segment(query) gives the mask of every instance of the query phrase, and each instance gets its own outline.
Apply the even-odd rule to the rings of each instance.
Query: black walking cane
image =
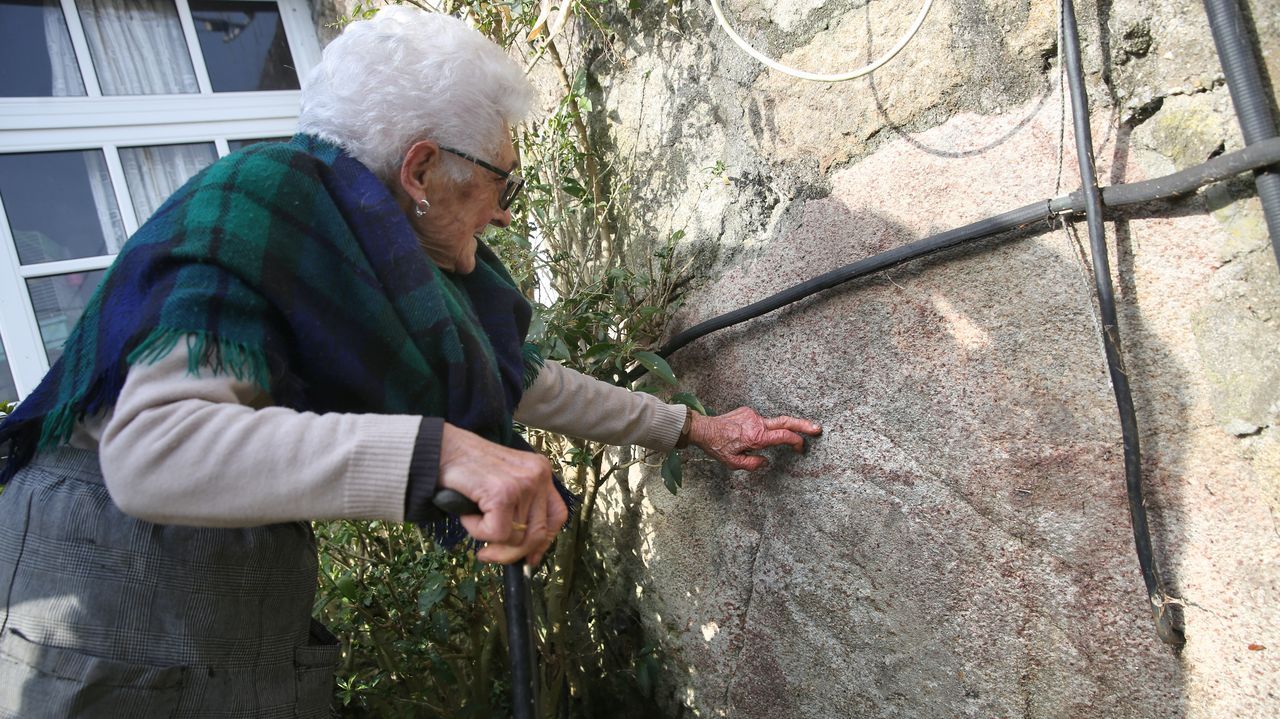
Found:
[[[537,696],[536,657],[533,643],[529,567],[521,560],[504,566],[503,600],[508,629],[508,639],[511,670],[513,713],[514,719],[532,719],[536,718]],[[477,505],[465,496],[451,489],[441,489],[432,498],[433,504],[444,511],[460,516],[481,514]]]

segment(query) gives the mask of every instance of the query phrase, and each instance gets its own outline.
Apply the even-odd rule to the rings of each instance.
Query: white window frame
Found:
[[[0,154],[66,150],[102,150],[126,233],[131,236],[144,218],[136,217],[118,154],[121,147],[213,142],[220,157],[228,154],[228,141],[292,135],[296,130],[300,91],[213,92],[187,0],[174,0],[200,88],[199,94],[120,96],[102,96],[74,0],[60,0],[87,95],[78,97],[0,98]],[[3,204],[0,198],[0,336],[20,399],[32,392],[50,367],[26,283],[28,279],[107,268],[115,255],[24,265],[20,262]],[[321,51],[308,0],[252,0],[277,4],[299,81],[319,62]]]

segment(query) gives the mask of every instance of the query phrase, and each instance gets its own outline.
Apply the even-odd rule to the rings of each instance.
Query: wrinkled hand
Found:
[[[553,484],[550,462],[541,454],[513,449],[488,441],[472,432],[444,423],[438,486],[460,492],[478,505],[482,514],[461,516],[461,523],[472,537],[487,544],[476,555],[481,561],[508,564],[524,559],[535,568],[567,518],[567,510]]]
[[[822,432],[821,425],[805,420],[786,416],[766,418],[749,408],[742,407],[723,415],[707,417],[695,413],[689,435],[690,443],[696,445],[713,458],[733,469],[757,470],[767,466],[768,460],[751,452],[779,445],[790,445],[797,453],[804,450],[804,435],[817,436]]]

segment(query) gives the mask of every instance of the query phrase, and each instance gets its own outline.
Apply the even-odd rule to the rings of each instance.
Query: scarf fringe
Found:
[[[76,424],[86,417],[96,414],[112,407],[123,385],[127,370],[113,363],[94,376],[86,386],[75,393],[66,401],[55,406],[39,420],[32,420],[33,428],[21,430],[25,433],[38,426],[39,432],[34,451],[42,450],[68,442],[72,435]]]
[[[76,425],[86,417],[96,415],[113,407],[124,383],[128,367],[138,363],[152,364],[167,356],[184,337],[188,350],[188,372],[198,376],[202,368],[211,370],[215,375],[229,374],[241,381],[251,381],[269,392],[271,375],[265,352],[242,343],[216,337],[210,333],[168,328],[156,328],[126,358],[124,366],[114,362],[102,370],[82,389],[47,412],[43,417],[26,421],[19,426],[7,427],[0,445],[7,439],[9,446],[5,466],[0,469],[0,484],[4,484],[39,451],[69,442]]]
[[[17,421],[11,414],[0,426],[0,458],[4,460],[0,470],[0,485],[5,484],[40,451],[68,442],[77,423],[87,416],[93,415],[113,405],[123,383],[125,372],[113,364],[91,378],[83,388],[78,388],[71,398],[55,406],[44,415]],[[40,387],[23,402],[38,401],[37,395],[42,391]]]
[[[522,353],[524,365],[523,382],[526,390],[532,386],[545,364],[545,360],[536,344],[531,343],[525,343],[522,349]]]
[[[185,340],[188,352],[188,373],[198,377],[202,368],[207,368],[215,375],[229,374],[240,381],[249,381],[269,392],[271,388],[271,373],[266,355],[262,350],[240,342],[218,337],[208,332],[195,332],[185,329],[157,328],[128,355],[126,362],[131,366],[135,364],[153,364],[168,355],[176,346],[179,340]]]

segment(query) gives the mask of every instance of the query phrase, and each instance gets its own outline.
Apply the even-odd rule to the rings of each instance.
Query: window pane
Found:
[[[278,138],[262,138],[246,139],[228,140],[229,151],[233,153],[248,146],[259,143],[270,142],[287,142],[292,138],[286,137],[280,137]]]
[[[216,161],[217,155],[215,144],[205,143],[127,148],[121,148],[119,152],[126,180],[137,217],[140,223],[150,216],[168,197],[199,171]]]
[[[75,0],[77,5],[103,95],[116,95],[199,93],[198,85],[184,36],[173,0]]]
[[[95,271],[29,279],[27,284],[49,362],[53,364],[61,355],[63,346],[69,334],[79,320],[94,291],[104,275],[106,270]]]
[[[3,203],[21,263],[28,264],[111,254],[116,253],[126,236],[104,158],[101,150],[0,154],[0,199]]]
[[[274,2],[192,0],[190,7],[213,90],[219,92],[273,90],[296,90],[300,87],[278,7]]]
[[[0,97],[83,96],[85,91],[61,7],[56,0],[0,0],[0,68],[6,68],[0,75]]]
[[[16,386],[5,351],[1,343],[0,345],[0,402],[10,402],[18,400],[18,395]]]

